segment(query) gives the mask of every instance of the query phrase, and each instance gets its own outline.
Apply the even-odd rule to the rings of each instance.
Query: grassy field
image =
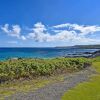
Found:
[[[100,100],[100,57],[96,57],[98,58],[95,58],[91,61],[93,62],[92,67],[95,68],[98,74],[93,76],[92,77],[89,81],[89,82],[80,83],[79,85],[65,93],[63,97],[62,96],[62,100]]]

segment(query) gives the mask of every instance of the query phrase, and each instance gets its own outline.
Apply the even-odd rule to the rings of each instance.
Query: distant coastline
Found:
[[[57,46],[54,48],[74,48],[87,49],[100,49],[100,44],[95,44],[97,45],[80,45],[68,46]]]

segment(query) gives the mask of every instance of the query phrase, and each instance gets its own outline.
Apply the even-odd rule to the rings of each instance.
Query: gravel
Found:
[[[51,84],[49,84],[35,91],[27,93],[27,94],[22,93],[18,93],[4,99],[7,100],[61,100],[61,98],[65,92],[74,87],[78,84],[84,81],[88,81],[90,76],[91,76],[91,75],[96,73],[95,70],[90,67],[89,67],[85,69],[79,72],[78,72],[71,74],[64,75],[64,81],[59,82]]]

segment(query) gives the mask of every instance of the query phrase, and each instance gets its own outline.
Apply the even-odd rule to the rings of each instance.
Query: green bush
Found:
[[[50,75],[52,74],[58,70],[64,70],[62,69],[70,70],[68,69],[73,70],[80,70],[87,66],[88,65],[90,65],[91,64],[90,60],[89,60],[85,58],[55,58],[51,59],[23,59],[13,60],[9,60],[1,62],[0,63],[0,81],[10,80],[22,78],[23,76],[23,78],[26,77],[30,77],[42,75]]]

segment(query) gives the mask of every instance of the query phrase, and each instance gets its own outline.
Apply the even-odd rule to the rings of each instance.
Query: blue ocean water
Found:
[[[74,55],[78,56],[85,55],[84,52],[93,52],[99,49],[86,49],[72,48],[0,48],[0,60],[3,60],[11,58],[15,58],[19,57],[24,58],[50,58],[55,57],[70,56]]]

